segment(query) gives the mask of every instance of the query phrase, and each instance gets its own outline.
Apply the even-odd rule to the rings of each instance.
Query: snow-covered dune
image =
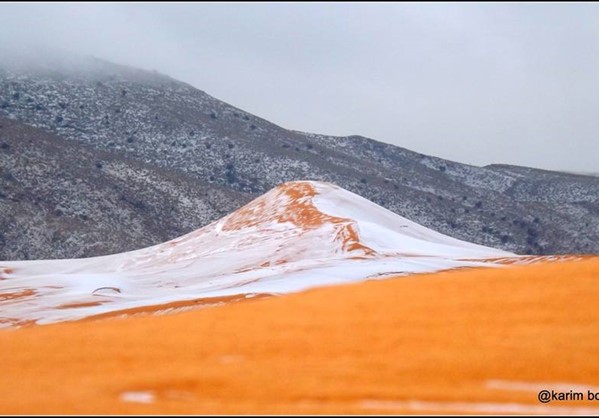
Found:
[[[298,291],[313,287],[394,275],[428,272],[461,267],[496,266],[505,258],[518,257],[513,254],[451,238],[414,223],[348,191],[327,183],[302,181],[283,184],[222,219],[182,237],[151,247],[126,253],[83,259],[0,262],[0,326],[11,326],[34,322],[40,324],[79,319],[115,311],[209,298],[219,298],[236,295],[276,294]]]

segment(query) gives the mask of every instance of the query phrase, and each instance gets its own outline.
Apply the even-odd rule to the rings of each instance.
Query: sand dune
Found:
[[[541,404],[536,400],[539,389],[599,391],[599,258],[588,257],[581,260],[548,262],[497,269],[468,269],[315,289],[304,292],[171,315],[89,320],[0,331],[1,413],[55,414],[66,413],[165,413],[272,413],[295,414],[338,413],[438,413],[599,414],[599,402],[563,401]]]
[[[505,262],[528,262],[525,258],[510,253],[465,242],[440,234],[397,215],[359,196],[331,184],[304,181],[283,184],[222,219],[196,231],[159,245],[126,253],[83,259],[0,262],[0,327],[18,326],[31,323],[44,324],[148,307],[186,303],[187,307],[195,305],[198,298],[226,298],[240,295],[277,294],[299,291],[314,287],[357,281],[393,274],[413,274],[462,267],[499,266]]]
[[[0,262],[0,326],[10,328],[0,331],[0,394],[0,413],[9,414],[266,414],[380,414],[384,413],[599,414],[599,402],[579,401],[540,403],[536,394],[541,390],[599,392],[599,287],[599,257],[537,257],[517,255],[457,240],[423,227],[333,185],[315,182],[292,182],[280,186],[219,221],[177,239],[138,251],[88,259]]]

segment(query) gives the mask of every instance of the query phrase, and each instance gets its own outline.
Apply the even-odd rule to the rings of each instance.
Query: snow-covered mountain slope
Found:
[[[209,224],[282,183],[299,180],[332,182],[411,220],[452,237],[521,254],[599,254],[599,178],[496,165],[480,167],[445,160],[356,135],[337,137],[289,130],[226,103],[194,87],[159,74],[83,57],[63,56],[59,59],[21,62],[0,55],[0,259],[24,260],[90,257],[123,252],[161,243]],[[403,135],[400,128],[392,142],[401,143]],[[369,118],[368,114],[356,113],[356,117]],[[165,181],[169,183],[168,192],[163,191]],[[137,181],[126,184],[130,175]],[[75,193],[78,198],[62,199]]]
[[[118,311],[207,298],[292,292],[314,287],[400,274],[422,273],[454,268],[499,265],[514,254],[458,240],[433,231],[393,213],[355,194],[328,183],[302,181],[283,184],[229,215],[205,227],[173,240],[141,250],[106,256],[82,259],[0,262],[0,326],[11,326],[34,322],[40,324],[77,319]]]

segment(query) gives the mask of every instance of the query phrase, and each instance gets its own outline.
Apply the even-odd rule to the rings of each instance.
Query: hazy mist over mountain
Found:
[[[573,172],[598,173],[599,100],[599,4],[279,4],[263,3],[241,4],[113,4],[0,4],[0,59],[5,63],[14,52],[40,63],[57,61],[53,51],[73,52],[160,72],[188,83],[216,97],[289,129],[335,135],[360,134],[427,154],[476,165],[506,163]]]

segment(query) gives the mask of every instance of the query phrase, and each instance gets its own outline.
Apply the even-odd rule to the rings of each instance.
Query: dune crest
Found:
[[[224,298],[242,295],[289,293],[315,287],[387,276],[429,272],[462,267],[497,266],[521,259],[514,254],[454,239],[419,225],[389,211],[355,194],[328,183],[305,181],[297,181],[281,185],[220,220],[188,234],[164,243],[131,252],[83,259],[1,262],[0,299],[0,327],[31,323],[42,324],[102,315],[111,312],[136,310],[142,307],[161,306],[206,298]],[[193,302],[185,305],[204,305]]]

